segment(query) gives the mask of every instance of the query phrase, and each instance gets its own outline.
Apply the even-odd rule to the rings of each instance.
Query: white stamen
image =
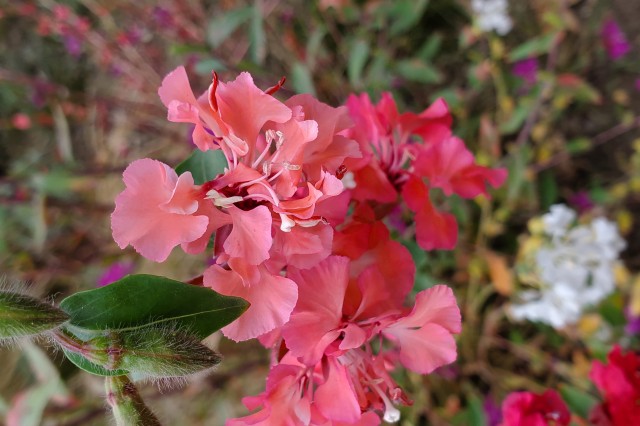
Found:
[[[243,200],[243,198],[239,196],[226,197],[214,189],[210,189],[206,194],[206,198],[213,200],[214,205],[223,208],[227,208],[235,203]]]
[[[293,227],[294,227],[296,223],[289,217],[285,214],[279,213],[282,222],[281,225],[280,229],[284,232],[290,232]]]

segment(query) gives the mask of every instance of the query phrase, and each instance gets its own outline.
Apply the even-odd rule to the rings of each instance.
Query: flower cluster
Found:
[[[195,97],[183,66],[166,76],[158,92],[171,121],[193,124],[193,142],[201,152],[215,151],[225,158],[227,166],[209,181],[196,183],[190,170],[180,173],[162,162],[146,158],[131,163],[124,172],[125,190],[117,197],[112,219],[113,238],[122,249],[129,245],[146,258],[162,263],[177,245],[188,254],[198,254],[212,248],[212,265],[203,273],[202,284],[222,294],[243,297],[252,305],[237,321],[221,329],[226,336],[237,341],[258,338],[276,354],[264,394],[244,400],[248,409],[262,408],[252,415],[227,422],[232,425],[267,424],[317,425],[379,424],[379,412],[388,421],[398,420],[399,412],[394,405],[411,403],[388,373],[397,363],[424,375],[456,359],[454,335],[460,332],[461,318],[452,290],[440,284],[417,294],[412,309],[403,306],[414,285],[415,269],[409,250],[391,238],[383,219],[403,201],[415,216],[417,241],[423,249],[453,248],[458,237],[454,216],[440,211],[429,195],[432,188],[467,198],[487,193],[486,185],[500,186],[507,172],[477,165],[471,152],[451,133],[451,117],[442,99],[419,114],[399,113],[391,96],[385,93],[377,106],[365,95],[349,97],[346,106],[333,108],[304,93],[282,101],[273,96],[285,81],[265,90],[258,89],[249,73],[241,73],[234,81],[222,82],[214,72],[212,83],[201,96]]]
[[[495,30],[499,35],[505,35],[510,32],[513,26],[513,22],[508,13],[508,4],[507,0],[472,0],[471,5],[473,11],[476,16],[477,23],[480,29],[487,32]]]
[[[615,224],[603,218],[596,218],[584,224],[575,224],[576,212],[563,205],[553,205],[549,213],[543,216],[541,222],[532,226],[541,228],[525,248],[533,253],[526,255],[531,258],[532,267],[529,275],[521,274],[523,281],[535,285],[536,289],[525,290],[520,294],[521,302],[513,304],[511,308],[511,316],[517,320],[525,319],[547,323],[556,328],[561,328],[569,324],[575,323],[586,308],[598,303],[615,289],[614,270],[621,252],[625,246]]]

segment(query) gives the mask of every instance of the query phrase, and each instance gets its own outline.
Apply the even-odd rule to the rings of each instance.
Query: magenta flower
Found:
[[[626,55],[630,51],[631,47],[625,35],[616,21],[612,18],[608,18],[603,23],[600,34],[603,43],[609,57],[614,61],[619,59]]]
[[[515,62],[512,68],[512,73],[516,76],[520,78],[525,81],[528,86],[534,85],[537,79],[538,65],[538,61],[536,57],[532,57],[526,59]]]
[[[105,269],[98,279],[97,282],[97,286],[100,287],[105,286],[119,280],[132,273],[134,269],[133,263],[127,262],[115,262]]]

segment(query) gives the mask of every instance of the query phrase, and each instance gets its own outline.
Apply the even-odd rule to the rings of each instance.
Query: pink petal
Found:
[[[262,205],[248,211],[244,211],[234,206],[232,206],[227,209],[233,221],[233,229],[223,245],[225,252],[232,257],[242,258],[252,265],[258,265],[269,258],[269,250],[272,244],[271,227],[272,218],[269,210],[266,206]]]
[[[334,341],[340,334],[339,328],[342,315],[342,303],[348,282],[348,270],[349,260],[343,257],[332,256],[319,263],[316,267],[306,270],[291,269],[288,276],[298,284],[299,297],[298,302],[289,322],[283,328],[282,334],[288,347],[295,356],[302,358],[307,365],[313,365],[319,361],[328,345]]]
[[[319,411],[328,419],[335,421],[348,422],[353,423],[359,420],[361,416],[361,411],[350,379],[347,371],[345,367],[341,365],[337,359],[333,357],[327,357],[326,362],[325,375],[326,381],[318,386],[314,395],[314,402]]]
[[[452,333],[460,333],[461,323],[460,313],[451,289],[445,286],[438,285],[421,292],[416,297],[416,303],[411,313],[407,316],[398,320],[383,330],[383,334],[400,345],[400,360],[407,368],[422,374],[426,374],[443,365],[453,362],[457,358],[456,345]]]
[[[274,241],[272,248],[272,257],[282,258],[285,263],[300,269],[307,269],[314,266],[326,258],[331,254],[331,249],[333,233],[332,227],[324,224],[319,224],[310,228],[304,228],[297,226],[293,227],[290,232],[284,232],[276,229]]]
[[[157,160],[143,159],[131,163],[122,175],[127,188],[116,199],[116,207],[111,217],[111,225],[114,239],[122,249],[130,244],[143,256],[158,262],[165,261],[173,248],[177,245],[194,241],[203,235],[207,227],[209,219],[205,216],[194,216],[189,214],[198,203],[195,198],[198,194],[194,187],[188,188],[193,182],[189,171],[179,178],[173,169]]]
[[[446,195],[456,194],[465,198],[472,198],[480,194],[487,194],[486,182],[496,187],[502,184],[506,178],[506,169],[500,169],[492,170],[475,164],[475,160],[472,153],[466,147],[463,141],[455,137],[451,137],[432,145],[426,149],[420,151],[414,164],[416,173],[429,179],[429,186],[441,188]]]
[[[196,104],[196,100],[190,85],[186,71],[184,66],[180,66],[168,74],[163,80],[161,86],[158,91],[158,93],[164,105],[168,107],[173,100],[189,104]]]
[[[201,237],[193,241],[186,243],[182,243],[181,247],[187,254],[197,254],[203,252],[206,248],[212,235],[221,227],[232,223],[232,219],[231,216],[216,208],[210,200],[205,200],[199,203],[199,208],[196,214],[204,216],[209,219],[206,230]]]
[[[204,272],[204,284],[222,294],[240,297],[246,300],[251,304],[247,311],[235,321],[222,329],[224,335],[235,341],[242,341],[257,337],[271,331],[287,322],[296,303],[298,296],[297,286],[293,281],[278,275],[272,275],[263,267],[256,267],[259,279],[251,283],[244,282],[238,273],[231,271],[227,271],[214,264]]]
[[[416,223],[416,238],[419,246],[425,250],[442,249],[453,249],[457,241],[458,230],[456,221],[453,215],[437,211],[431,203],[426,185],[417,176],[412,176],[404,185],[402,191],[402,196],[410,209],[416,213],[415,221]]]
[[[217,92],[218,103],[222,119],[232,129],[234,134],[248,144],[246,148],[242,147],[234,147],[239,155],[245,155],[255,144],[259,133],[266,122],[271,121],[283,123],[291,119],[292,114],[290,109],[272,96],[265,93],[256,87],[250,74],[244,71],[234,81],[227,83],[220,83]]]

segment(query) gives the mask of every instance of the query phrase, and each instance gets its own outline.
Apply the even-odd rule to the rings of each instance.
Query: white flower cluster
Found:
[[[488,32],[495,30],[498,34],[503,35],[507,34],[512,29],[513,23],[507,11],[507,0],[472,0],[471,6],[476,17],[476,21],[481,30]]]
[[[522,303],[511,305],[511,316],[517,320],[525,319],[547,323],[556,329],[577,322],[583,310],[587,307],[598,303],[615,289],[614,268],[620,253],[625,247],[625,243],[619,234],[616,224],[603,218],[597,218],[586,224],[573,225],[577,214],[565,205],[553,205],[549,214],[543,215],[544,235],[547,243],[538,250],[534,259],[534,268],[540,288],[536,290],[527,290],[520,294]]]

